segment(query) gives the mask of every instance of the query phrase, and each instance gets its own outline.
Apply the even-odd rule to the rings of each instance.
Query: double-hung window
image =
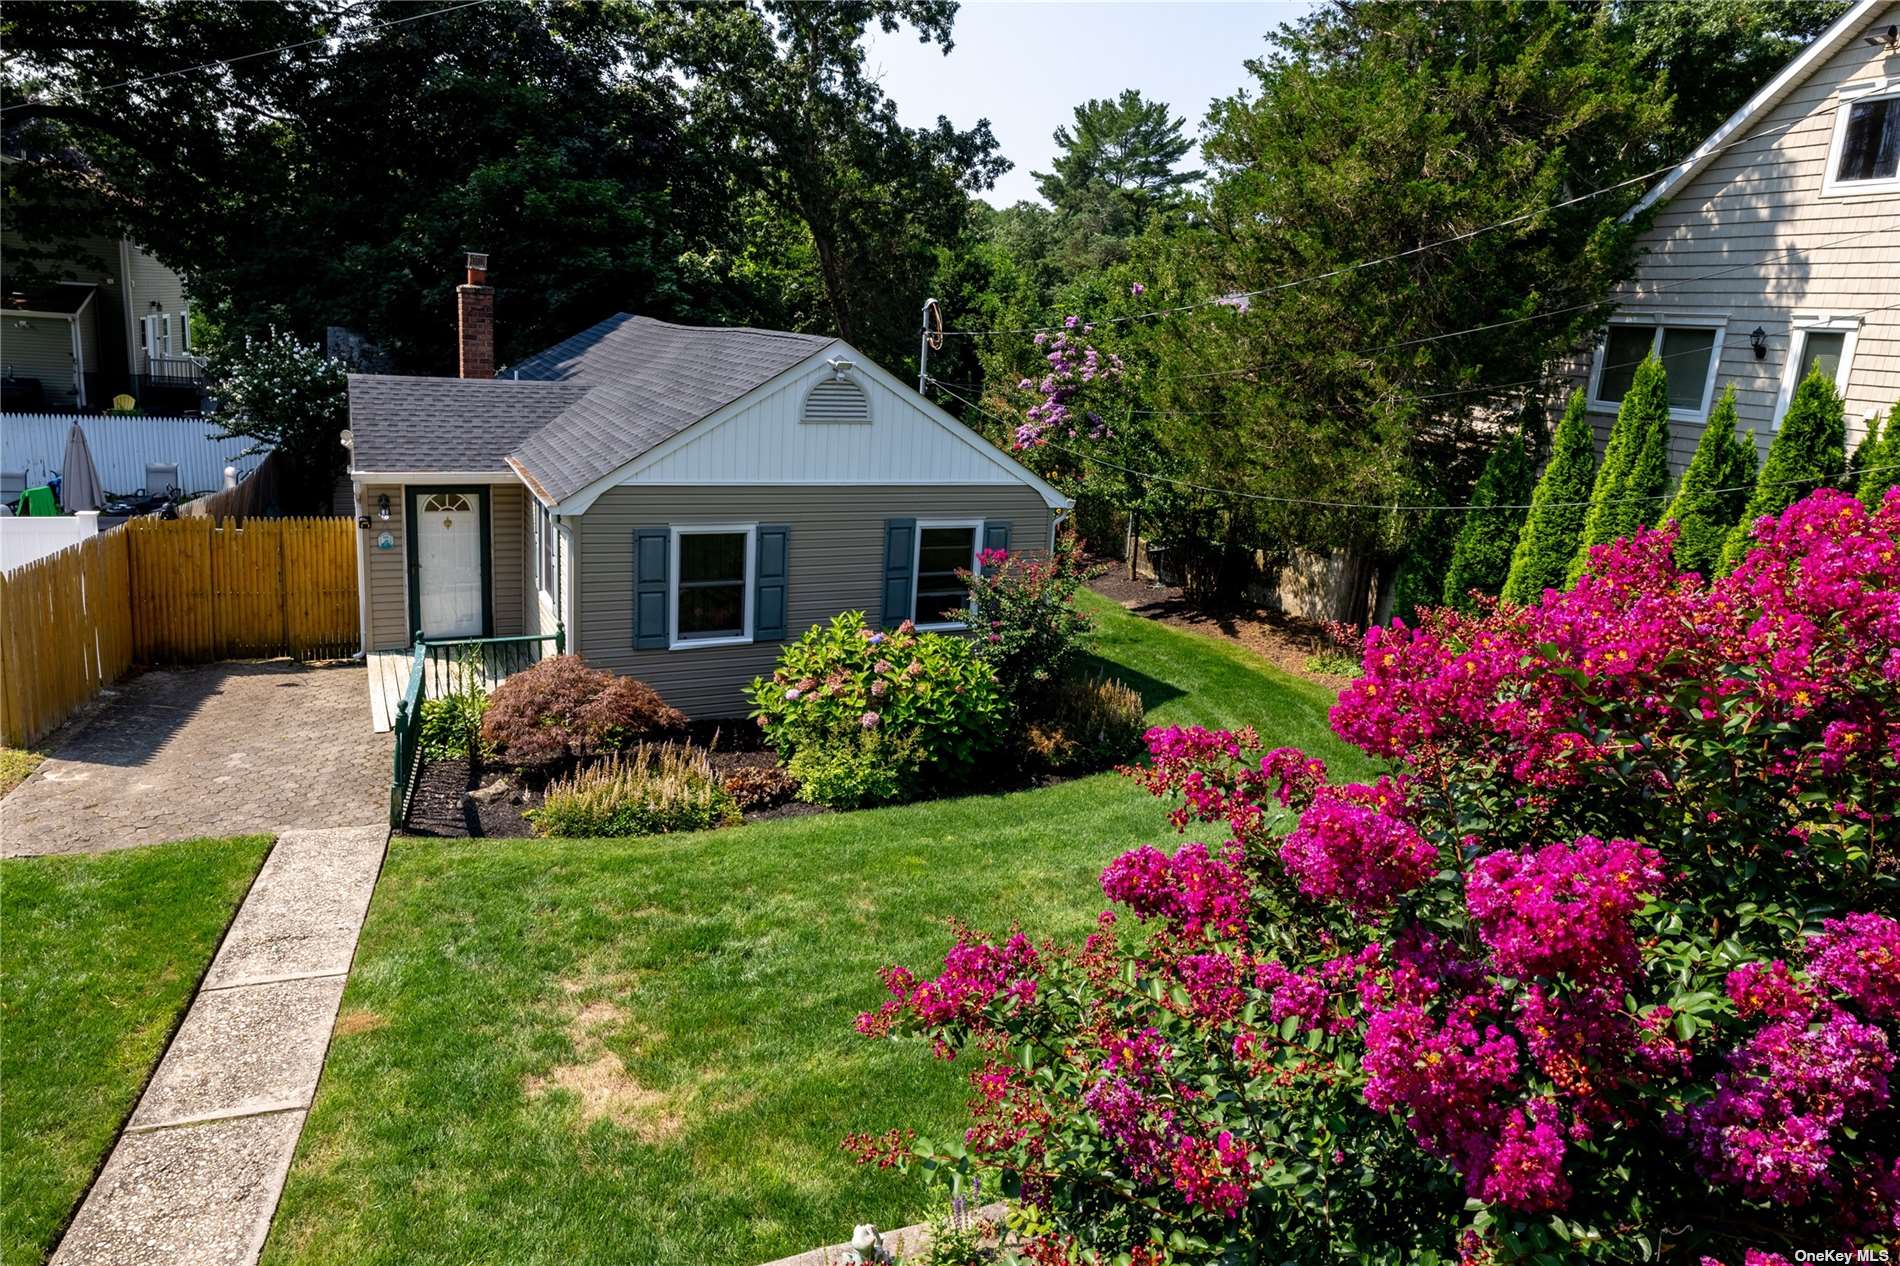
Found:
[[[1823,195],[1839,196],[1900,190],[1900,84],[1890,81],[1862,86],[1857,96],[1851,88],[1836,108],[1836,123],[1823,180]]]
[[[753,569],[755,525],[699,526],[673,529],[671,610],[672,646],[677,647],[750,641],[752,634]]]
[[[1797,315],[1791,324],[1789,344],[1790,354],[1784,368],[1775,413],[1776,427],[1788,408],[1795,390],[1810,371],[1816,368],[1844,394],[1846,390],[1860,322],[1858,316]]]
[[[559,540],[554,515],[546,507],[537,507],[536,514],[537,557],[536,571],[537,587],[558,609],[560,553]]]
[[[1672,419],[1698,422],[1706,416],[1712,397],[1726,323],[1719,319],[1671,318],[1666,322],[1648,319],[1613,322],[1598,350],[1592,376],[1591,403],[1603,408],[1616,408],[1628,392],[1640,363],[1652,353],[1660,359],[1667,378],[1667,396]]]
[[[957,570],[977,571],[982,532],[980,521],[918,523],[912,608],[914,624],[921,628],[959,628],[967,622],[968,590]]]

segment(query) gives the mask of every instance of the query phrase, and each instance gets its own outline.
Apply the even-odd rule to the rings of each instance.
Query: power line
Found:
[[[1091,326],[1113,325],[1216,306],[1234,306],[1243,301],[1391,263],[1504,228],[1638,184],[1650,181],[1697,162],[1704,162],[1732,148],[1834,113],[1837,105],[1818,115],[1806,116],[1763,129],[1719,147],[1611,184],[1501,220],[1395,253],[1342,266],[1249,291],[1228,293],[1211,299],[1088,322]],[[946,330],[945,336],[1013,335],[1063,332],[1065,325],[1038,326],[979,330]]]
[[[374,31],[413,22],[488,3],[493,0],[461,0],[461,2],[404,17],[372,22],[361,31],[350,35],[329,35],[146,75],[94,88],[98,92],[108,92],[248,60],[335,41],[349,43]],[[37,102],[27,101],[0,108],[0,113],[23,108]]]

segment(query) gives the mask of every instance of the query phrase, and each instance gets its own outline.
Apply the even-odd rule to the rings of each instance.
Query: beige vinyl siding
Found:
[[[529,537],[525,530],[526,518],[524,506],[527,489],[518,484],[495,485],[487,491],[493,497],[490,510],[493,630],[495,636],[519,635],[525,631],[525,593],[528,585]]]
[[[1784,368],[1795,351],[1795,317],[1860,312],[1900,301],[1900,195],[1890,192],[1823,197],[1822,186],[1843,88],[1884,77],[1885,59],[1856,35],[1765,115],[1749,123],[1741,133],[1752,138],[1718,155],[1663,206],[1641,240],[1645,253],[1632,280],[1617,289],[1614,300],[1625,313],[1719,315],[1727,324],[1711,402],[1732,382],[1736,389],[1738,412],[1764,452],[1771,437]],[[1900,308],[1862,315],[1845,390],[1851,444],[1859,438],[1869,415],[1891,408],[1900,393]],[[1672,456],[1679,471],[1687,462],[1702,431],[1700,422],[1676,421]],[[1900,20],[1900,4],[1887,6],[1867,24],[1870,31]],[[1759,326],[1767,333],[1768,355],[1758,362],[1750,346],[1750,333]],[[1614,409],[1591,407],[1600,443],[1614,418]],[[1579,384],[1588,388],[1591,365],[1587,354],[1571,366]]]
[[[713,523],[789,524],[788,637],[796,638],[812,625],[845,610],[863,610],[875,622],[880,613],[887,518],[1010,520],[1012,553],[1046,553],[1052,512],[1029,485],[789,486],[784,485],[619,487],[607,491],[578,521],[579,559],[575,571],[578,650],[593,665],[646,680],[677,708],[699,717],[740,716],[749,710],[742,690],[756,676],[770,672],[781,648],[778,642],[669,651],[636,651],[632,648],[633,534],[636,528]]]
[[[169,315],[172,319],[172,354],[181,354],[186,350],[181,325],[186,306],[186,298],[182,278],[135,244],[128,242],[126,246],[127,262],[125,285],[129,308],[135,318],[142,318],[152,313],[152,303],[158,303],[158,312]]]
[[[22,379],[38,379],[47,405],[71,407],[75,402],[72,322],[64,319],[8,316],[0,330],[0,372]]]

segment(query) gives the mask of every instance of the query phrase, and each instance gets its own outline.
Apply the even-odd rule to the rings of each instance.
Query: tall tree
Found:
[[[1563,588],[1571,560],[1576,556],[1595,479],[1596,459],[1594,435],[1581,389],[1572,391],[1553,439],[1551,458],[1533,492],[1530,511],[1516,545],[1502,597],[1522,606],[1536,602],[1547,589]]]
[[[1509,575],[1514,549],[1524,526],[1533,489],[1534,468],[1523,434],[1515,431],[1506,435],[1489,456],[1462,517],[1444,587],[1444,603],[1467,611],[1475,606],[1471,595],[1499,596]]]
[[[1572,581],[1588,567],[1590,549],[1628,535],[1641,523],[1652,519],[1662,510],[1660,495],[1667,486],[1668,412],[1666,373],[1659,359],[1651,353],[1638,366],[1618,410],[1593,487],[1578,548],[1571,561],[1568,576]]]
[[[1183,132],[1185,119],[1173,116],[1167,103],[1148,100],[1137,90],[1128,89],[1111,99],[1092,99],[1074,108],[1072,125],[1059,126],[1053,134],[1058,150],[1049,173],[1035,172],[1039,190],[1054,210],[1063,229],[1061,251],[1065,268],[1071,273],[1118,263],[1127,256],[1127,241],[1141,233],[1158,213],[1179,205],[1183,191],[1203,176],[1203,171],[1177,169],[1193,143]]]
[[[1727,538],[1739,519],[1757,468],[1756,446],[1752,434],[1738,431],[1734,387],[1731,383],[1713,409],[1666,517],[1680,525],[1674,556],[1679,567],[1713,578]]]
[[[1845,473],[1845,415],[1842,401],[1831,378],[1822,372],[1818,362],[1800,382],[1780,423],[1741,517],[1728,537],[1719,567],[1724,571],[1732,570],[1751,547],[1753,523],[1763,516],[1775,516],[1818,487],[1838,485]]]

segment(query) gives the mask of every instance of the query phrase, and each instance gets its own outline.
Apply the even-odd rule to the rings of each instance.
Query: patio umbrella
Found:
[[[99,509],[103,501],[101,483],[84,432],[76,421],[70,428],[61,470],[60,498],[66,511],[93,510]]]

